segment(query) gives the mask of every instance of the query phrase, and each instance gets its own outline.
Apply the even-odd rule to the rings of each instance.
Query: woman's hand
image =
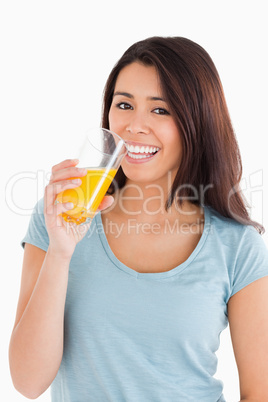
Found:
[[[70,223],[65,221],[60,214],[73,208],[73,204],[69,203],[55,203],[56,198],[59,193],[68,189],[73,189],[81,185],[81,179],[79,179],[87,174],[87,170],[83,168],[77,168],[78,160],[66,160],[54,166],[53,166],[50,180],[45,190],[44,205],[44,210],[45,220],[50,242],[49,245],[49,249],[58,255],[69,258],[72,256],[76,245],[85,235],[90,227],[90,223],[82,225],[77,225],[74,223]],[[107,208],[113,203],[113,197],[107,195],[103,200],[98,209],[101,210]],[[76,179],[71,180],[69,179],[75,177]]]

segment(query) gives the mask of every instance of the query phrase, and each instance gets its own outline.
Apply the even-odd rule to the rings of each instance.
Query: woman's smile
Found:
[[[160,150],[161,149],[157,146],[149,144],[142,144],[134,142],[126,142],[126,147],[128,151],[127,154],[126,158],[129,163],[142,163],[147,162],[153,158]]]

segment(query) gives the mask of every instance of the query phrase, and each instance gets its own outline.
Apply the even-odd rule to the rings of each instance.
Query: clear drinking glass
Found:
[[[82,183],[78,188],[65,190],[57,195],[57,202],[65,203],[70,202],[74,203],[74,208],[62,214],[63,219],[68,222],[72,222],[78,225],[90,222],[96,212],[110,185],[120,165],[122,158],[126,155],[127,151],[125,144],[122,138],[108,129],[100,128],[87,131],[86,138],[81,148],[80,154],[78,155],[79,161],[78,167],[87,168],[87,176],[81,177]]]

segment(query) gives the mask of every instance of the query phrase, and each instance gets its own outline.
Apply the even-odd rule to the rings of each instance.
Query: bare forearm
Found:
[[[63,334],[64,310],[68,279],[69,260],[60,257],[53,254],[48,250],[40,274],[33,292],[28,304],[20,320],[13,331],[10,344],[10,364],[11,372],[15,387],[24,394],[29,392],[34,394],[43,392],[50,384],[54,378],[61,362],[63,347]]]

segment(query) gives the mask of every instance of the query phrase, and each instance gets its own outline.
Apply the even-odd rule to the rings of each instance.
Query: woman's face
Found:
[[[154,182],[167,177],[169,172],[173,180],[180,164],[182,150],[180,136],[178,129],[166,103],[161,90],[158,75],[154,66],[146,66],[137,62],[135,62],[122,69],[118,76],[115,87],[113,98],[109,113],[109,121],[110,129],[123,138],[127,142],[128,153],[122,162],[122,168],[127,178],[134,181],[143,182]]]

